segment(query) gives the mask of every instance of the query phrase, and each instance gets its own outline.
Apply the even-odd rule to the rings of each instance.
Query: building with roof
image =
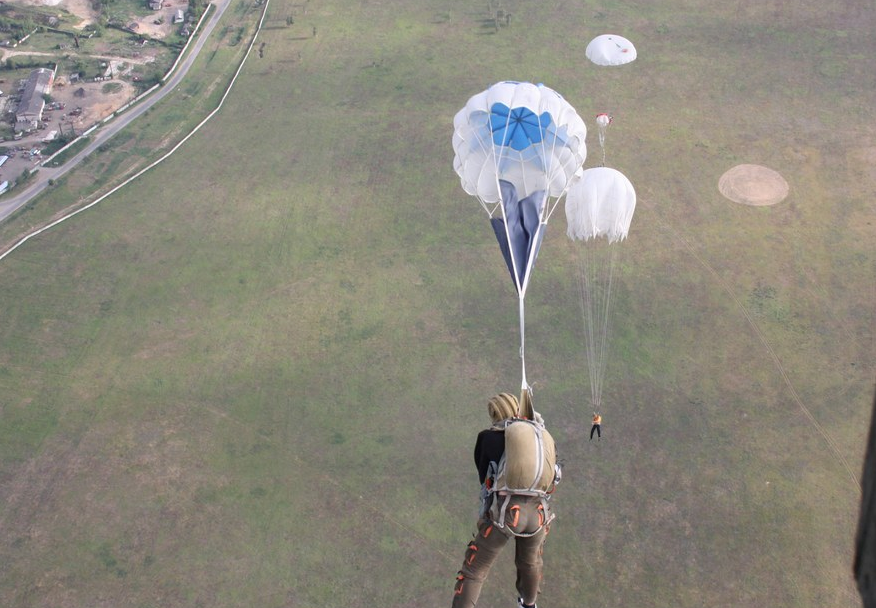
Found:
[[[39,68],[31,71],[24,88],[16,112],[16,130],[23,131],[31,131],[38,127],[45,105],[44,95],[50,94],[54,81],[55,71],[47,68]]]

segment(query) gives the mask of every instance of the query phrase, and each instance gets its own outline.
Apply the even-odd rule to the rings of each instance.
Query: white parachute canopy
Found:
[[[577,283],[580,300],[590,380],[592,406],[596,412],[600,412],[611,324],[612,287],[619,242],[627,237],[636,204],[636,194],[630,181],[617,170],[604,167],[585,169],[567,193],[565,207],[568,225],[567,234],[574,244],[578,266]]]
[[[611,243],[625,239],[628,233],[636,205],[636,193],[629,179],[617,170],[606,167],[586,169],[570,188],[567,194],[565,206],[568,227],[567,234],[571,239],[585,241],[598,237],[604,237]]]
[[[637,56],[636,50],[633,44],[627,39],[621,36],[613,34],[606,34],[595,37],[588,45],[584,54],[594,63],[601,66],[613,66],[626,64],[635,60]]]
[[[499,180],[511,182],[519,198],[524,199],[539,191],[545,191],[549,197],[558,198],[565,192],[574,173],[583,163],[586,156],[586,126],[573,107],[557,92],[541,84],[505,81],[497,83],[471,98],[455,116],[452,143],[455,154],[453,166],[460,177],[463,189],[469,194],[477,197],[491,215],[493,210],[487,205],[498,203],[501,199]]]

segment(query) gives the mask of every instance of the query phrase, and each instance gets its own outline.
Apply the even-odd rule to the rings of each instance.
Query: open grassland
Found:
[[[602,442],[588,442],[587,378],[574,268],[561,210],[552,221],[527,300],[527,371],[567,469],[557,497],[558,521],[548,542],[544,607],[615,606],[853,607],[859,605],[850,576],[860,465],[873,395],[876,138],[873,106],[876,11],[858,2],[581,2],[505,0],[510,26],[487,23],[487,3],[313,0],[299,5],[272,0],[261,59],[254,53],[222,112],[175,156],[111,199],[20,248],[0,264],[0,606],[277,607],[433,606],[446,604],[475,519],[477,488],[470,454],[490,393],[519,387],[517,303],[489,226],[475,201],[464,194],[451,167],[451,119],[468,97],[501,78],[543,82],[563,93],[587,121],[604,110],[616,117],[607,139],[607,164],[624,172],[638,189],[639,204],[618,274]],[[251,21],[242,2],[229,10],[229,27],[200,62],[200,73],[122,138],[0,229],[6,239],[113,180],[105,172],[132,172],[158,143],[171,140],[211,105],[242,48],[229,43]],[[722,199],[716,184],[726,170],[743,162],[779,170],[792,187],[790,197],[776,207],[748,208]],[[618,33],[635,41],[640,59],[624,68],[599,69],[584,58],[586,43],[599,33]],[[514,605],[510,549],[483,590],[482,607]],[[602,161],[594,135],[587,167]]]

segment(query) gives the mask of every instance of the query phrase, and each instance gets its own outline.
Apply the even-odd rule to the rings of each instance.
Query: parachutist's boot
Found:
[[[518,608],[537,608],[537,604],[532,604],[531,606],[524,603],[522,597],[518,597],[518,605],[517,603]]]

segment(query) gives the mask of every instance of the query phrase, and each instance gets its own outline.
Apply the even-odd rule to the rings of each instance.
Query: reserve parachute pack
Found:
[[[554,517],[548,509],[548,501],[559,474],[556,467],[556,450],[553,438],[543,425],[526,419],[513,418],[496,423],[491,429],[504,431],[505,439],[505,450],[491,477],[492,481],[489,486],[489,514],[494,524],[500,528],[504,528],[505,513],[512,495],[517,495],[539,497],[542,502],[542,508],[546,516],[542,526],[550,522]],[[515,533],[515,536],[531,536],[532,534],[523,535]]]

